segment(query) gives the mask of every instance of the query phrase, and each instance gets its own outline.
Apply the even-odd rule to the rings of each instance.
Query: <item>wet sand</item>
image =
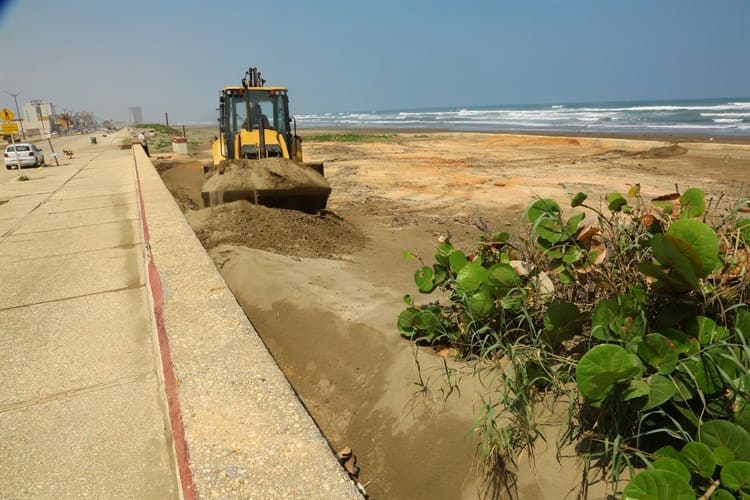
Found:
[[[483,496],[473,463],[475,441],[470,428],[480,392],[470,377],[445,404],[436,381],[428,394],[417,385],[416,355],[425,376],[437,381],[445,359],[426,349],[417,349],[399,337],[395,325],[405,292],[417,295],[411,278],[419,263],[403,259],[405,249],[431,260],[439,236],[450,234],[456,246],[471,248],[479,233],[478,225],[505,230],[517,227],[521,211],[537,196],[555,198],[565,208],[576,191],[587,191],[592,203],[613,191],[625,192],[636,182],[646,197],[699,186],[711,197],[736,196],[750,186],[750,139],[741,145],[663,140],[472,133],[376,131],[385,137],[373,142],[304,142],[306,161],[325,161],[326,175],[333,189],[328,206],[328,221],[261,210],[232,229],[243,237],[238,241],[221,237],[231,225],[205,225],[206,216],[196,215],[210,253],[230,287],[334,449],[350,446],[358,457],[362,480],[372,498],[415,499],[477,498]],[[553,437],[541,444],[535,467],[523,466],[519,472],[518,498],[563,498],[578,485],[576,460],[556,463]],[[205,151],[198,151],[190,158],[156,153],[163,177],[185,210],[197,208]],[[335,251],[325,251],[333,244],[324,238],[289,236],[326,232],[338,242]],[[302,130],[303,138],[318,132]]]

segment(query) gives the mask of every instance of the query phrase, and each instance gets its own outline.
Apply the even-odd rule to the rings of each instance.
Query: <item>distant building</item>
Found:
[[[96,129],[96,123],[93,112],[80,111],[73,114],[72,120],[74,124],[74,129],[82,131]]]
[[[129,112],[129,124],[134,125],[143,123],[143,119],[141,107],[137,106],[128,108]]]
[[[56,129],[55,114],[54,106],[51,103],[40,100],[32,100],[24,105],[22,109],[24,131],[29,135],[38,135],[44,132],[49,132]]]

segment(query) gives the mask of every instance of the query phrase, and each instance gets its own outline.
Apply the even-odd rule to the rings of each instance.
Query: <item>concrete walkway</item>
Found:
[[[358,498],[357,491],[342,471],[326,443],[237,304],[140,147],[122,150],[118,146],[126,135],[120,133],[90,145],[88,135],[67,146],[77,154],[57,167],[23,170],[31,179],[23,182],[12,179],[0,184],[0,498]]]

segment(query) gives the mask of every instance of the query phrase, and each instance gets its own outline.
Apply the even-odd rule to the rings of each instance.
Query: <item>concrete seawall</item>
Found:
[[[150,161],[139,146],[134,146],[133,153],[145,223],[144,228],[156,328],[161,334],[162,359],[168,362],[164,355],[167,341],[173,374],[165,373],[165,381],[170,402],[177,460],[184,490],[194,487],[201,497],[271,498],[361,498],[354,485],[346,476],[322,435],[271,356],[196,237]],[[174,403],[179,403],[180,415],[175,422]],[[181,431],[187,446],[185,452],[180,449]]]

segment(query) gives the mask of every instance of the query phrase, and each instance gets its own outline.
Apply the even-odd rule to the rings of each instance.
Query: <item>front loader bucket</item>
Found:
[[[203,185],[201,195],[204,207],[241,200],[274,208],[292,209],[310,213],[325,209],[331,189],[325,178],[313,169],[284,158],[268,158],[259,160],[230,160],[222,162],[215,170],[209,173]]]

